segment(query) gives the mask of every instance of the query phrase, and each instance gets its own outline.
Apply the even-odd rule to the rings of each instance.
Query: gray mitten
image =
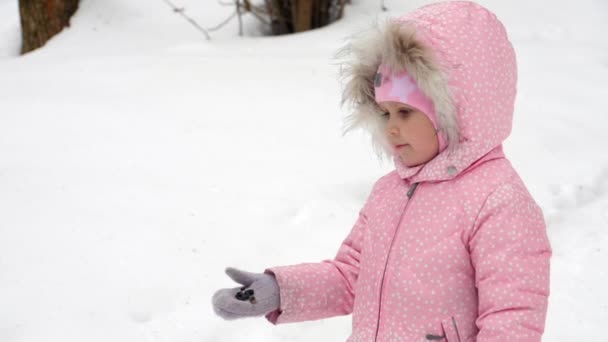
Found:
[[[238,283],[244,285],[240,287],[220,289],[212,296],[213,308],[216,314],[225,319],[230,320],[248,317],[261,316],[278,309],[280,304],[279,286],[273,275],[262,273],[251,273],[228,267],[225,271],[228,276]]]

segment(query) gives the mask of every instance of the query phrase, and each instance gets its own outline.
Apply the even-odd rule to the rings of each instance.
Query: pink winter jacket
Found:
[[[416,28],[416,40],[430,48],[435,63],[446,73],[457,116],[460,137],[457,149],[446,150],[423,166],[408,168],[395,158],[396,169],[376,182],[350,233],[343,242],[333,260],[269,268],[265,271],[275,275],[280,288],[280,309],[265,316],[274,324],[313,320],[352,313],[352,333],[347,342],[412,342],[416,341],[483,342],[541,341],[546,318],[551,250],[542,213],[502,151],[502,142],[510,135],[516,88],[516,66],[514,53],[503,26],[492,13],[480,6],[469,2],[450,2],[426,6],[397,20],[398,24]],[[374,78],[364,74],[363,81]]]

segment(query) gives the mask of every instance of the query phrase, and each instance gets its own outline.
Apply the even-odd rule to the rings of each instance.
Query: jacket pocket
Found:
[[[459,329],[457,318],[454,316],[450,316],[452,317],[447,318],[442,321],[442,326],[444,331],[445,341],[448,342],[464,342],[465,337]]]

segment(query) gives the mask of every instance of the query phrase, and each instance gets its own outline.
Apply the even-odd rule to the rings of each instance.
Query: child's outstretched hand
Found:
[[[248,317],[261,316],[278,309],[280,305],[279,287],[273,275],[262,273],[252,273],[229,267],[224,272],[237,283],[244,285],[240,287],[220,289],[212,296],[213,308],[216,314],[225,319],[229,320]]]

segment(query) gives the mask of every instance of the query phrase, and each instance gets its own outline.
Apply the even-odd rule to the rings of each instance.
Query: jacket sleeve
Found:
[[[542,212],[525,188],[508,184],[502,186],[489,196],[479,214],[469,244],[472,263],[475,269],[475,279],[479,300],[476,324],[479,330],[476,342],[490,342],[517,341],[536,342],[541,341],[545,323],[549,292],[551,247],[547,235]]]
[[[266,269],[265,273],[273,274],[276,278],[280,289],[280,308],[266,315],[267,320],[274,324],[278,324],[313,320],[342,315],[350,314],[353,310],[354,294],[355,285],[358,277],[362,243],[367,221],[366,204],[360,211],[357,219],[352,229],[341,245],[334,259],[324,261],[316,263],[304,263],[295,265],[274,267]]]

